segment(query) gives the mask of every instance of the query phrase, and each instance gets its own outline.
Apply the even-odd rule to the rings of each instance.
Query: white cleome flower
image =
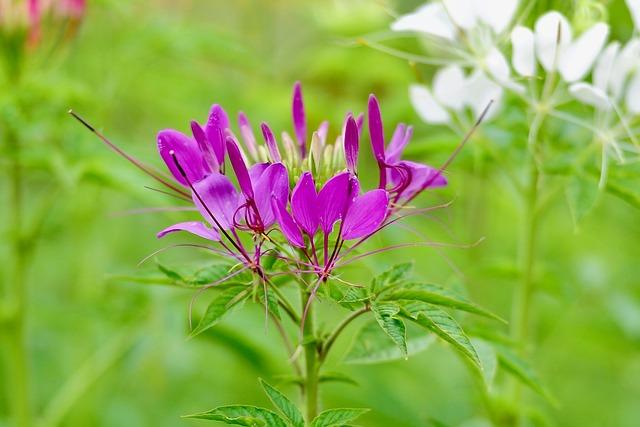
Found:
[[[410,86],[409,91],[410,100],[419,117],[425,122],[435,124],[453,124],[453,116],[462,117],[466,111],[470,110],[474,118],[479,116],[491,101],[498,103],[502,95],[502,88],[481,70],[476,70],[466,77],[461,67],[453,65],[439,70],[434,77],[432,89],[423,84],[415,84]],[[489,111],[486,118],[490,118],[496,114],[497,108],[493,107]]]
[[[618,105],[624,103],[628,112],[633,115],[640,115],[640,39],[636,38],[630,41],[623,47],[617,42],[612,42],[607,46],[598,59],[594,69],[591,83],[585,82],[579,82],[572,84],[569,88],[570,93],[577,99],[600,110],[609,110]]]
[[[538,62],[546,72],[558,71],[563,80],[570,83],[580,80],[588,74],[606,42],[609,31],[608,25],[601,22],[595,24],[574,40],[572,30],[567,19],[559,12],[551,11],[538,18],[535,24],[534,30],[521,26],[515,27],[511,34],[513,67],[518,74],[524,77],[531,77],[536,75]]]
[[[510,68],[506,59],[497,46],[502,35],[508,32],[520,0],[443,0],[427,3],[411,13],[399,17],[391,26],[392,31],[410,31],[424,36],[427,40],[432,39],[434,47],[449,57],[453,56],[452,62],[464,66],[482,70],[502,85],[517,90],[522,89],[511,81]]]
[[[636,30],[640,30],[640,0],[626,0],[627,5],[631,15]]]

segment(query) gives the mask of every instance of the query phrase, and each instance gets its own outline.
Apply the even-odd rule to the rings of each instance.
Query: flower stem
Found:
[[[319,397],[318,393],[319,379],[318,347],[316,341],[314,326],[314,316],[313,303],[309,304],[303,332],[303,343],[305,358],[305,378],[304,387],[306,402],[307,421],[310,424],[317,415],[318,411]],[[312,295],[309,291],[303,290],[302,297],[302,308],[306,307]]]
[[[27,248],[23,239],[23,194],[22,190],[23,182],[19,140],[17,134],[11,129],[10,124],[5,123],[5,140],[12,158],[12,162],[9,173],[11,190],[9,206],[11,250],[13,270],[7,285],[6,293],[7,309],[5,322],[6,344],[6,372],[9,377],[6,382],[11,416],[16,427],[28,427],[30,423],[30,415],[28,361],[28,355],[26,339],[26,325],[27,293],[26,284]]]

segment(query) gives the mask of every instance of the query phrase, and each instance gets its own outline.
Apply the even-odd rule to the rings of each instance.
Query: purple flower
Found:
[[[411,200],[418,194],[428,188],[445,186],[447,182],[441,171],[429,166],[409,161],[401,160],[401,156],[412,135],[412,127],[407,127],[403,124],[399,124],[395,130],[389,146],[385,148],[384,134],[381,114],[378,101],[374,95],[370,95],[368,104],[369,122],[369,127],[372,149],[379,168],[379,188],[386,189],[390,194],[394,203],[404,200]],[[387,188],[390,181],[393,187]]]

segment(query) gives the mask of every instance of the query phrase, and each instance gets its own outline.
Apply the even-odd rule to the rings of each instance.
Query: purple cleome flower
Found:
[[[357,119],[347,114],[342,133],[334,144],[327,144],[328,122],[323,122],[309,140],[301,86],[298,82],[294,87],[292,110],[295,140],[283,132],[281,146],[267,123],[260,124],[265,145],[258,145],[246,114],[239,112],[238,121],[242,144],[231,131],[227,114],[219,105],[213,105],[204,128],[193,120],[191,124],[192,138],[174,130],[164,130],[158,133],[158,150],[175,180],[191,192],[192,200],[206,222],[184,222],[172,225],[158,233],[158,238],[177,231],[185,231],[209,240],[220,242],[227,254],[263,276],[259,260],[271,244],[279,244],[269,235],[278,229],[291,249],[288,253],[300,253],[300,259],[286,258],[298,265],[302,265],[318,277],[318,284],[326,280],[339,263],[344,245],[357,246],[385,226],[402,206],[427,188],[443,186],[447,183],[440,170],[421,164],[401,159],[402,152],[412,135],[412,128],[399,123],[386,149],[380,108],[376,96],[370,95],[368,109],[369,129],[373,151],[380,170],[379,187],[368,191],[362,191],[357,174],[360,135],[363,123],[362,114]],[[253,247],[248,249],[240,238],[239,231],[251,234]],[[238,188],[234,185],[225,166],[227,158]]]

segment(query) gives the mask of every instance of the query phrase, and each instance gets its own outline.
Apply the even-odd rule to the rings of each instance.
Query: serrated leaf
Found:
[[[412,318],[413,321],[438,335],[439,337],[448,342],[458,351],[472,362],[480,371],[482,368],[481,363],[476,351],[469,339],[457,322],[447,313],[432,305],[426,304],[424,308]]]
[[[206,412],[183,416],[185,418],[192,418],[216,421],[225,422],[223,423],[253,427],[288,427],[284,420],[276,413],[265,408],[246,405],[229,405],[216,408]]]
[[[295,427],[304,427],[304,419],[301,413],[298,409],[285,395],[260,378],[260,383],[271,401],[291,423]]]
[[[372,293],[376,294],[384,290],[384,289],[399,285],[408,275],[413,267],[413,263],[402,263],[394,266],[388,270],[377,276],[373,280],[370,288]]]
[[[497,320],[504,323],[508,323],[505,320],[498,316],[470,301],[463,296],[437,285],[429,284],[413,284],[405,288],[397,290],[385,295],[382,300],[391,301],[400,301],[404,300],[409,301],[413,300],[440,306],[449,307],[454,309],[471,313]]]
[[[407,357],[406,328],[403,320],[397,317],[398,313],[400,312],[400,308],[397,304],[391,303],[377,303],[372,305],[372,311],[376,320],[380,326],[399,348],[405,358]]]
[[[558,402],[555,399],[542,383],[535,371],[530,365],[511,350],[504,346],[498,345],[494,345],[500,366],[523,383],[525,385],[545,398],[554,405]]]
[[[239,296],[248,289],[246,286],[234,286],[223,291],[214,298],[207,308],[205,313],[198,324],[196,328],[191,331],[190,336],[191,338],[210,328],[220,321],[227,312],[237,304],[245,299],[246,295],[244,297]]]
[[[370,364],[397,360],[405,357],[398,347],[379,326],[377,322],[372,320],[364,325],[358,332],[354,338],[351,346],[344,360],[345,363],[356,364]],[[415,354],[427,348],[434,340],[433,334],[425,332],[425,330],[409,324],[408,327],[409,332],[407,342],[407,351],[409,355]]]
[[[577,228],[582,221],[594,207],[598,197],[599,191],[597,183],[577,174],[573,174],[570,178],[565,191],[574,225]]]
[[[324,411],[317,416],[313,421],[311,425],[313,427],[334,427],[343,426],[344,424],[354,420],[365,413],[369,411],[369,409],[359,408],[340,408],[338,409],[332,409]]]
[[[371,299],[367,293],[366,289],[362,288],[353,287],[349,287],[346,291],[342,297],[338,302],[343,306],[352,310],[357,306]]]

